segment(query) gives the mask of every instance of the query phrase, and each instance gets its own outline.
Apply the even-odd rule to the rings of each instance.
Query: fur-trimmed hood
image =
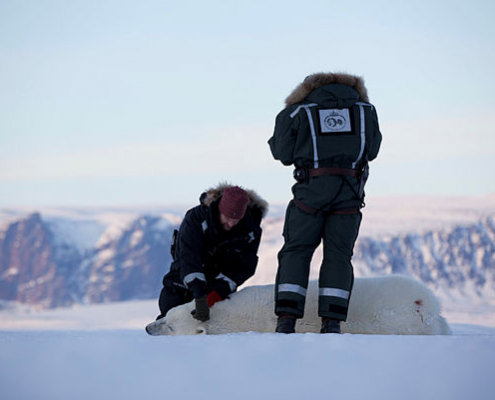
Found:
[[[205,192],[201,197],[201,203],[209,207],[215,202],[219,200],[223,194],[224,190],[229,187],[238,186],[226,183],[219,183],[216,187],[208,188]],[[249,197],[248,207],[252,209],[257,208],[261,211],[262,218],[263,216],[264,218],[268,211],[268,202],[263,199],[253,190],[247,189],[240,186],[243,190],[245,190]]]
[[[329,84],[340,84],[348,86],[355,89],[362,101],[369,102],[369,100],[366,87],[365,87],[363,78],[345,73],[316,73],[309,76],[293,90],[293,91],[285,100],[287,106],[293,105],[302,101],[314,90]]]

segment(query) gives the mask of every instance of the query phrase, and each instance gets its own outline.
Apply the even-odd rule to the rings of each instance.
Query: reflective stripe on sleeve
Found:
[[[206,279],[204,273],[196,272],[197,273],[192,273],[185,276],[183,281],[186,285],[186,286],[195,279],[198,279],[202,281],[206,282]]]
[[[250,243],[255,240],[255,235],[253,231],[251,231],[248,235],[249,238],[248,243]]]
[[[229,285],[230,288],[232,292],[236,289],[237,285],[233,280],[221,273],[215,278],[218,279],[222,279],[226,281]]]
[[[341,289],[335,288],[320,288],[319,291],[319,295],[322,296],[328,296],[337,297],[345,299],[349,299],[350,293],[349,291]]]
[[[285,283],[287,284],[279,284],[278,287],[278,292],[291,292],[299,294],[303,296],[306,296],[307,289],[299,285]]]

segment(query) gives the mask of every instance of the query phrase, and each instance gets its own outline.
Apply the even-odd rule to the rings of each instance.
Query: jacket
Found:
[[[249,196],[249,202],[245,215],[233,229],[227,232],[220,230],[218,205],[224,190],[228,185],[222,184],[217,187],[210,189],[201,195],[200,204],[187,212],[181,224],[176,241],[173,261],[170,270],[172,275],[178,274],[185,287],[197,298],[215,290],[223,300],[249,278],[254,275],[258,261],[257,253],[262,235],[261,221],[268,210],[268,203],[257,195],[254,191],[246,190]]]
[[[286,108],[277,115],[273,137],[268,142],[274,158],[281,161],[285,165],[293,165],[306,168],[335,167],[355,169],[361,169],[366,162],[374,159],[378,154],[382,137],[379,129],[377,113],[374,106],[369,101],[367,92],[362,78],[347,74],[319,73],[308,76],[286,99]]]

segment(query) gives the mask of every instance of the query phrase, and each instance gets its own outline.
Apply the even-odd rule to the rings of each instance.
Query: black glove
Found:
[[[196,319],[200,321],[205,322],[209,320],[211,318],[209,317],[210,311],[207,302],[207,296],[203,296],[195,299],[195,303],[196,309],[191,312],[191,315]]]

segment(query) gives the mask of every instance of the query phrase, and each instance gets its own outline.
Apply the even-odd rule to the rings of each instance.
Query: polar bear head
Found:
[[[192,317],[191,312],[195,308],[194,301],[177,307],[170,310],[165,317],[151,323],[146,327],[146,331],[151,335],[192,335],[207,334],[207,323],[202,322],[197,320]]]

